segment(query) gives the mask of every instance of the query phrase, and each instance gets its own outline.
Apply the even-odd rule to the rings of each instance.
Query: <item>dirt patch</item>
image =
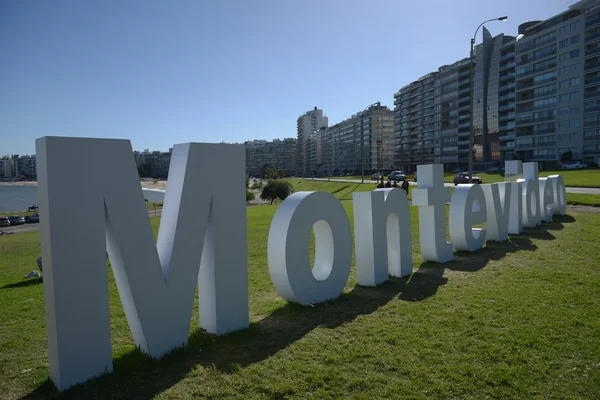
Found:
[[[596,207],[579,205],[567,205],[567,210],[570,211],[576,212],[593,213],[600,213],[600,207]]]

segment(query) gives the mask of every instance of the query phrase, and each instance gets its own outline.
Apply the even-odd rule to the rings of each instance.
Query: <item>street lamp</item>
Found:
[[[380,102],[376,102],[367,106],[361,113],[360,117],[361,137],[361,183],[364,183],[364,132],[363,113],[369,109],[370,108],[376,106],[374,107],[380,106]]]
[[[485,23],[493,21],[503,21],[507,20],[508,16],[504,16],[496,18],[490,19],[483,22],[478,26],[472,39],[471,38],[470,55],[470,118],[469,143],[468,174],[469,172],[468,182],[472,184],[473,168],[473,146],[474,142],[473,119],[474,90],[474,46],[478,30],[482,27]]]

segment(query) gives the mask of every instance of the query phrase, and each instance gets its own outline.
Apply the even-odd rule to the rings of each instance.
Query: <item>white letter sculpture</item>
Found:
[[[523,176],[525,180],[523,187],[523,226],[529,228],[534,228],[541,224],[539,180],[538,162],[529,162],[527,163],[523,163]]]
[[[410,225],[410,211],[407,197],[404,191],[399,189],[379,189],[372,192],[357,192],[353,194],[354,223],[357,281],[359,285],[375,286],[388,280],[388,274],[395,277],[401,277],[412,274],[412,245]]]
[[[418,185],[418,189],[412,190],[413,205],[419,207],[419,220],[420,244],[422,256],[425,261],[431,261],[443,263],[453,260],[453,248],[452,243],[446,241],[446,227],[445,204],[450,201],[450,187],[444,187],[443,165],[439,164],[417,165]]]
[[[510,186],[510,212],[508,232],[511,234],[521,234],[523,230],[523,180],[520,178],[522,174],[522,162],[518,160],[505,161],[505,176],[506,184]]]
[[[158,239],[155,243],[130,142],[123,140],[46,137],[37,140],[37,148],[42,251],[50,376],[60,391],[98,375],[112,370],[106,251],[109,255],[118,290],[135,343],[141,350],[155,358],[187,343],[196,287],[199,286],[200,326],[212,333],[221,334],[249,326],[248,304],[246,220],[244,196],[245,158],[244,145],[206,144],[183,144],[174,146]],[[215,179],[213,172],[217,164],[226,180]]]
[[[480,185],[484,193],[487,206],[487,220],[485,225],[487,232],[487,240],[494,241],[504,241],[508,239],[508,231],[510,214],[511,210],[510,205],[512,183],[493,183],[491,184],[484,184]]]
[[[543,221],[547,222],[551,222],[553,213],[554,203],[554,192],[553,183],[552,179],[548,178],[539,178],[539,182],[540,202],[539,209],[541,213],[541,217]]]
[[[566,188],[562,176],[558,175],[552,175],[547,178],[552,181],[553,187],[553,206],[552,204],[553,215],[565,215],[567,210],[566,195]]]
[[[472,252],[478,250],[485,244],[486,234],[486,229],[478,228],[472,228],[473,225],[485,223],[487,213],[485,196],[481,187],[477,184],[462,184],[457,186],[454,192],[450,206],[449,225],[452,242],[455,249],[461,251],[468,251]]]
[[[305,305],[319,303],[336,298],[342,293],[350,273],[352,258],[352,243],[351,230],[346,212],[340,203],[333,195],[323,192],[297,192],[288,197],[279,207],[271,223],[268,239],[268,257],[269,271],[276,290],[285,300]],[[313,227],[315,235],[315,262],[312,272],[309,257],[309,238]]]

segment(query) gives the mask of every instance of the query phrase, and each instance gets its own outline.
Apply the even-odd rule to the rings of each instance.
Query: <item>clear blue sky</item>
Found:
[[[296,137],[296,117],[315,106],[324,109],[332,125],[376,101],[393,107],[393,94],[402,86],[443,65],[468,56],[470,38],[480,21],[508,14],[508,22],[494,22],[487,25],[492,34],[516,34],[518,24],[529,20],[544,19],[568,8],[562,0],[439,0],[427,1],[383,0],[372,2],[353,0],[203,0],[51,1],[15,0],[0,2],[0,155],[34,153],[34,139],[45,135],[124,138],[131,139],[134,149],[166,150],[177,142],[242,142],[246,140]]]

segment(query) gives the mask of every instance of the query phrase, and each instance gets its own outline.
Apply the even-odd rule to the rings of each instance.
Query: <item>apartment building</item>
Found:
[[[137,165],[144,171],[139,173],[141,177],[150,177],[158,179],[167,179],[169,171],[172,152],[172,148],[170,148],[168,152],[153,151],[151,152],[147,149],[142,152],[134,151],[134,157]]]
[[[467,169],[469,156],[470,117],[470,81],[471,65],[468,57],[449,65],[446,65],[403,87],[394,96],[395,114],[395,165],[408,172],[414,172],[418,164],[433,163],[444,164],[447,171]],[[514,52],[515,38],[501,34],[493,38],[486,28],[483,28],[483,42],[474,48],[473,124],[474,140],[473,154],[474,164],[483,169],[499,163],[503,156],[512,156],[511,150],[514,146],[514,83],[515,69]]]
[[[297,152],[296,159],[297,163],[296,172],[298,176],[309,176],[308,170],[309,170],[306,157],[307,149],[308,151],[306,144],[309,138],[317,131],[328,127],[328,118],[324,115],[323,110],[314,107],[314,109],[306,112],[297,119]]]
[[[345,120],[330,127],[316,131],[307,139],[306,156],[307,176],[332,176],[346,174],[359,174],[364,170],[365,174],[383,170],[389,171],[394,169],[394,140],[393,111],[379,103],[375,103],[365,110],[355,114]]]
[[[293,138],[286,138],[282,140],[278,139],[271,141],[261,140],[245,141],[246,155],[246,174],[253,176],[263,176],[265,167],[271,167],[276,169],[285,171],[286,176],[295,175],[297,170],[297,141]]]
[[[483,40],[474,50],[473,125],[474,144],[473,151],[474,167],[479,170],[501,165],[504,160],[517,159],[540,162],[541,168],[558,168],[564,153],[572,154],[572,158],[595,163],[600,162],[600,0],[584,0],[570,6],[567,11],[543,21],[532,21],[520,25],[517,37],[500,34],[493,37],[484,26],[482,34]],[[403,87],[395,95],[395,165],[412,172],[418,164],[433,162],[444,164],[447,171],[467,168],[469,155],[470,91],[469,83],[470,59],[462,59]]]

